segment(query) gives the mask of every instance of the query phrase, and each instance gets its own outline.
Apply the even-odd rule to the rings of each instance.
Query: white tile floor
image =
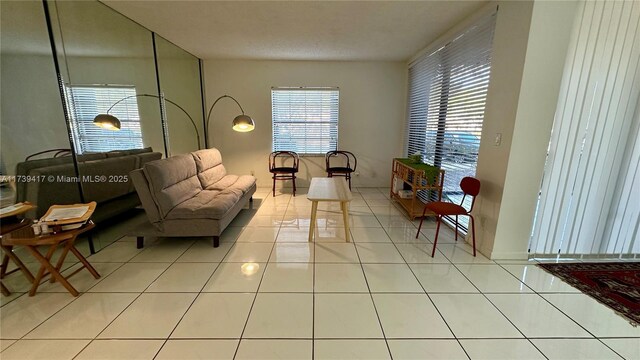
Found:
[[[430,257],[434,223],[425,222],[423,235],[416,239],[416,222],[409,221],[388,201],[385,189],[367,188],[354,191],[351,221],[352,242],[346,244],[338,207],[321,203],[316,243],[307,243],[310,205],[302,190],[295,198],[283,193],[273,198],[262,188],[255,196],[254,209],[244,210],[224,233],[220,248],[213,248],[209,239],[163,239],[148,241],[144,250],[136,250],[134,239],[124,237],[89,258],[103,277],[96,281],[85,271],[70,280],[83,293],[75,299],[57,284],[44,284],[35,298],[22,295],[27,288],[11,278],[7,284],[18,293],[2,300],[0,311],[0,358],[7,359],[407,359],[640,359],[640,331],[605,307],[531,264],[519,261],[494,262],[480,255],[474,258],[468,245],[454,242],[452,231],[443,229],[435,259]]]

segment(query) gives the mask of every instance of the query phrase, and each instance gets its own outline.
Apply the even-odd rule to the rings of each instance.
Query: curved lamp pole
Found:
[[[209,110],[207,115],[206,122],[205,135],[206,145],[209,146],[210,144],[208,136],[209,134],[209,123],[213,109],[220,100],[224,98],[229,98],[233,100],[238,106],[241,110],[242,114],[235,117],[233,121],[233,125],[232,129],[239,132],[249,132],[255,129],[255,123],[253,119],[249,116],[245,114],[243,108],[237,100],[231,96],[225,94],[217,98],[212,105]]]
[[[106,112],[106,114],[101,114],[97,115],[94,119],[94,124],[100,127],[111,130],[119,130],[121,126],[120,120],[116,117],[108,113],[118,104],[127,99],[135,97],[148,97],[157,98],[168,102],[174,105],[178,108],[188,117],[194,128],[197,137],[198,149],[201,149],[200,135],[196,125],[192,117],[188,114],[186,110],[176,103],[168,99],[163,96],[154,95],[150,94],[138,94],[134,95],[131,95],[123,98],[114,103]]]

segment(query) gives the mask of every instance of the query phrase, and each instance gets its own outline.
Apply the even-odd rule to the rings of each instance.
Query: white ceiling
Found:
[[[240,1],[159,1],[101,0],[106,4],[199,57],[205,59],[344,60],[386,60],[393,61],[406,60],[463,19],[482,7],[487,1]]]

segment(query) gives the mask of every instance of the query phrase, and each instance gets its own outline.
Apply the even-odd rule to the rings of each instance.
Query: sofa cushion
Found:
[[[196,163],[199,179],[203,188],[207,188],[223,179],[226,174],[226,170],[222,163],[222,158],[220,153],[217,149],[214,148],[210,149],[206,149],[197,151],[192,153],[194,159]]]
[[[222,179],[215,183],[207,187],[206,190],[216,190],[220,191],[226,189],[237,189],[241,190],[243,194],[247,192],[252,186],[256,181],[255,177],[248,175],[243,175],[239,176],[235,175],[225,175]]]
[[[152,152],[152,148],[151,147],[147,147],[147,148],[138,149],[116,150],[110,151],[106,153],[104,153],[108,158],[124,156],[133,155]]]
[[[151,189],[152,195],[162,215],[166,216],[173,208],[187,200],[192,198],[203,190],[198,179],[194,158],[189,154],[183,154],[164,159],[148,162],[143,168]]]
[[[133,191],[130,181],[127,179],[130,172],[137,168],[138,160],[133,156],[129,156],[118,158],[109,158],[101,160],[83,162],[79,164],[79,173],[83,180],[83,190],[86,201],[95,201],[99,203],[105,202],[128,194]],[[69,164],[70,168],[73,165]]]
[[[227,189],[222,191],[212,190],[203,190],[194,197],[183,202],[175,207],[167,214],[166,219],[215,219],[213,220],[222,219],[227,213],[239,200],[242,195],[242,191],[238,189]]]

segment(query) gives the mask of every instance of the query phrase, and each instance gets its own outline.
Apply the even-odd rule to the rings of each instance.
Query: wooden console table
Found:
[[[396,201],[406,210],[408,217],[412,220],[423,215],[425,205],[417,196],[418,191],[425,190],[437,191],[438,195],[438,200],[441,200],[445,171],[434,166],[415,163],[406,158],[397,158],[393,160],[391,182],[390,198]],[[398,194],[394,192],[394,185],[395,179],[399,179],[409,186],[412,193],[411,198],[401,198]],[[427,215],[435,215],[432,213],[427,211]]]

